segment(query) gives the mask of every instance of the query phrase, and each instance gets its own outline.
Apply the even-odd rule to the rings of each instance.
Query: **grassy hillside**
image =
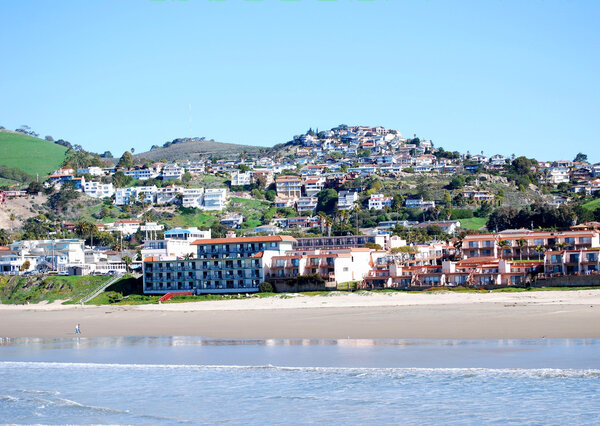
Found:
[[[0,130],[0,165],[21,170],[35,177],[38,172],[41,178],[59,167],[63,161],[65,157],[66,148],[51,142],[18,133]]]
[[[225,157],[232,156],[236,156],[243,152],[250,154],[256,153],[264,147],[205,141],[192,141],[174,144],[165,148],[159,148],[149,151],[136,154],[134,158],[139,159],[158,160],[163,158],[169,161],[176,161],[197,160],[203,155],[212,155]]]
[[[112,278],[109,276],[55,276],[51,277],[31,276],[17,276],[11,277],[5,276],[0,278],[0,299],[2,304],[12,304],[37,303],[43,301],[52,302],[56,300],[68,300],[72,302],[77,302],[82,298],[90,293],[103,283]]]

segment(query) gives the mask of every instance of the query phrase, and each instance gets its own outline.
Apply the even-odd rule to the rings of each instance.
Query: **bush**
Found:
[[[259,292],[264,293],[273,293],[274,291],[274,289],[271,283],[266,282],[262,282],[259,286]]]

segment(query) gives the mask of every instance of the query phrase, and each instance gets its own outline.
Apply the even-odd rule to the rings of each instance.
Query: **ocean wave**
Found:
[[[535,369],[519,368],[418,368],[392,367],[381,368],[329,367],[302,367],[263,365],[215,365],[159,364],[132,364],[110,363],[72,363],[50,362],[10,362],[0,362],[0,369],[7,368],[86,369],[166,370],[271,370],[285,372],[320,373],[333,374],[351,374],[358,378],[383,375],[393,376],[433,374],[448,375],[459,378],[466,378],[488,376],[507,376],[537,378],[600,378],[600,369],[564,369],[542,368]],[[51,391],[25,391],[21,392],[36,392],[57,395]]]
[[[9,395],[0,395],[0,401],[15,402],[19,400],[19,398]]]

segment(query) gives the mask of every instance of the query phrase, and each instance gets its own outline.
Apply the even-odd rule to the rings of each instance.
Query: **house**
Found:
[[[137,180],[146,180],[158,177],[158,174],[154,173],[152,170],[148,169],[136,169],[134,170],[124,171],[123,174]]]
[[[91,167],[79,169],[77,170],[77,174],[81,175],[85,174],[88,174],[92,176],[103,176],[104,172],[102,168],[98,167],[91,166]]]
[[[313,212],[315,211],[317,207],[318,199],[316,196],[308,196],[304,197],[300,197],[296,205],[297,205],[297,209],[299,213],[306,212]]]
[[[340,191],[338,194],[338,209],[343,210],[349,210],[354,208],[355,204],[359,199],[358,193],[354,191]]]
[[[372,194],[368,201],[368,208],[376,210],[382,210],[387,207],[391,207],[393,203],[393,197],[389,196],[385,196],[382,194]]]
[[[150,204],[155,202],[158,189],[155,185],[151,186],[146,186],[122,188],[117,188],[115,191],[115,199],[114,204],[118,206],[132,204],[141,200],[145,203],[149,203]]]
[[[307,177],[304,182],[305,192],[307,196],[312,197],[317,195],[320,191],[324,189],[325,184],[326,180],[325,177]]]
[[[281,176],[276,179],[276,190],[279,197],[293,198],[297,199],[301,196],[302,190],[302,180],[297,176]]]
[[[435,201],[425,201],[421,198],[414,198],[412,199],[406,199],[405,202],[405,207],[408,208],[415,208],[424,209],[435,208]]]
[[[220,223],[224,226],[236,229],[240,229],[242,222],[243,224],[244,216],[241,214],[237,213],[233,213],[231,214],[225,215],[222,219],[221,217]]]
[[[227,190],[224,188],[207,188],[204,192],[202,207],[203,210],[210,211],[219,211],[223,209],[227,201]]]
[[[231,186],[243,186],[250,185],[252,182],[252,173],[250,172],[232,172],[230,176]]]
[[[170,164],[163,167],[161,174],[162,179],[165,180],[177,179],[181,179],[184,173],[185,173],[185,168],[181,167],[176,164]]]
[[[112,183],[104,184],[97,182],[91,181],[84,183],[84,192],[89,196],[93,198],[105,198],[114,196],[115,191]]]

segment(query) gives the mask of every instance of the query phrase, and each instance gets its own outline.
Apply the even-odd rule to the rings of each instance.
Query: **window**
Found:
[[[595,253],[588,253],[586,256],[586,260],[589,262],[597,262],[597,254]]]

